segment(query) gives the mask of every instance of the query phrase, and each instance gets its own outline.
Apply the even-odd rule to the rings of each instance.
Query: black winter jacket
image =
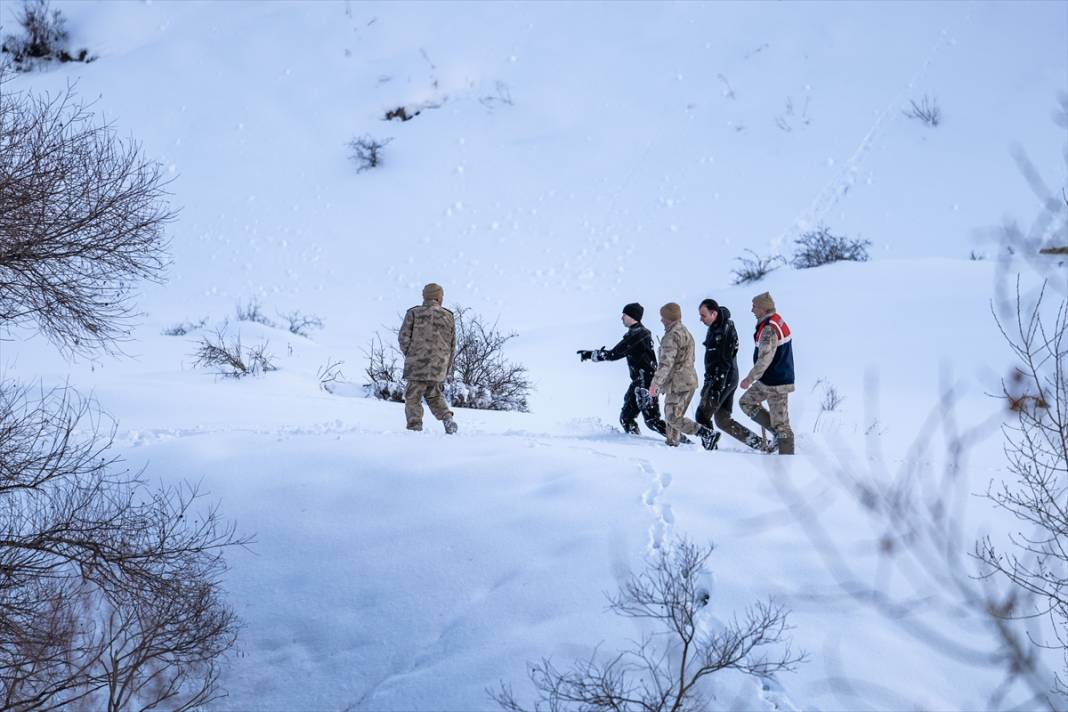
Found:
[[[639,322],[630,327],[619,343],[610,349],[603,349],[597,352],[598,360],[615,361],[626,357],[632,381],[641,381],[643,388],[648,386],[657,368],[657,363],[652,333]]]
[[[705,388],[709,387],[717,393],[738,380],[737,354],[739,347],[738,335],[729,310],[720,305],[718,318],[708,329],[706,337],[703,343],[706,349],[704,360],[704,376]]]

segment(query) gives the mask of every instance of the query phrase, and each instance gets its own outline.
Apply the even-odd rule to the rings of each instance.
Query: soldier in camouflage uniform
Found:
[[[792,334],[790,328],[777,312],[774,301],[769,293],[765,292],[753,298],[752,312],[758,321],[755,333],[754,365],[749,373],[740,383],[740,388],[749,390],[738,401],[743,411],[773,434],[772,450],[776,448],[781,455],[794,455],[794,435],[789,422],[788,395],[795,390],[794,362],[792,348]],[[762,405],[764,401],[768,402],[768,410]]]
[[[458,430],[452,413],[443,395],[443,385],[452,368],[456,343],[454,314],[442,306],[444,293],[442,286],[432,283],[423,288],[423,304],[407,311],[398,335],[400,349],[405,358],[403,375],[407,382],[405,393],[405,412],[408,430],[422,431],[423,406],[421,401],[425,398],[433,415],[443,422],[446,433],[453,434]]]
[[[662,390],[665,394],[665,418],[667,426],[666,436],[668,445],[675,446],[679,443],[680,432],[696,434],[703,428],[684,416],[698,385],[697,373],[694,366],[695,356],[694,338],[682,322],[681,307],[676,303],[667,303],[660,309],[661,321],[665,328],[665,334],[660,343],[659,364],[648,393],[655,398]]]

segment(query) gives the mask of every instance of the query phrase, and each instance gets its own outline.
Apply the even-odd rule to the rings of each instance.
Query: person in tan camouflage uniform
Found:
[[[752,312],[757,320],[755,335],[754,364],[749,373],[739,384],[742,389],[749,389],[739,400],[740,408],[757,422],[772,433],[772,450],[777,449],[781,455],[794,455],[794,435],[789,422],[788,395],[795,390],[795,380],[791,330],[776,310],[775,303],[769,292],[765,292],[753,298]],[[763,401],[768,401],[768,410],[763,407]]]
[[[678,446],[681,432],[696,434],[702,427],[684,416],[698,385],[698,377],[694,366],[695,358],[695,345],[692,335],[682,322],[681,307],[676,303],[667,303],[660,309],[661,321],[665,328],[665,333],[660,345],[659,364],[648,393],[655,398],[659,392],[665,392],[665,414],[667,445]]]
[[[423,289],[423,304],[407,310],[398,335],[400,349],[405,358],[403,375],[407,382],[405,393],[405,412],[408,430],[422,431],[423,408],[422,403],[424,397],[433,415],[443,422],[446,433],[453,434],[458,430],[452,413],[443,395],[443,386],[452,368],[456,347],[455,324],[453,313],[442,306],[444,291],[440,285],[429,283]]]

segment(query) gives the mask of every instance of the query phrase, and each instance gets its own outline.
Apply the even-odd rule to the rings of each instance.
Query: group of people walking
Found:
[[[669,446],[690,442],[685,435],[695,435],[706,450],[717,450],[721,434],[716,427],[755,450],[794,454],[794,436],[789,424],[788,396],[794,389],[794,363],[790,328],[778,313],[772,296],[765,291],[751,300],[755,321],[753,366],[741,381],[737,364],[739,338],[729,310],[712,299],[704,299],[698,306],[699,319],[708,329],[704,342],[704,380],[694,421],[685,416],[699,385],[695,364],[696,350],[694,338],[682,321],[682,309],[676,302],[663,305],[659,313],[665,331],[656,354],[652,334],[642,323],[644,308],[637,302],[623,307],[621,320],[628,329],[616,347],[577,351],[581,361],[627,361],[630,379],[619,418],[625,432],[638,435],[637,415],[641,414],[647,427],[664,436]],[[444,289],[433,282],[422,289],[423,303],[407,311],[397,337],[404,358],[405,410],[408,430],[421,431],[424,400],[449,435],[457,432],[457,424],[442,391],[456,355],[455,321],[452,312],[443,307]],[[765,435],[758,435],[732,418],[734,398],[739,387],[746,391],[739,400],[740,409],[760,425]],[[664,394],[664,419],[660,417],[659,395]]]
[[[581,361],[604,361],[627,360],[631,378],[619,419],[626,433],[638,434],[637,414],[641,413],[647,428],[665,436],[668,446],[688,442],[686,434],[697,436],[706,450],[717,449],[721,434],[715,426],[755,450],[794,454],[794,436],[789,424],[788,397],[795,387],[791,329],[777,312],[771,293],[763,292],[752,299],[752,312],[756,320],[753,366],[741,381],[736,358],[740,343],[729,309],[712,299],[703,299],[698,308],[699,319],[708,329],[704,342],[704,380],[694,421],[685,415],[698,387],[694,338],[682,321],[681,306],[670,302],[659,309],[664,331],[658,356],[654,353],[652,333],[642,324],[644,309],[638,302],[625,305],[621,318],[628,331],[615,347],[577,351]],[[745,391],[738,404],[770,437],[756,434],[732,418],[734,397],[739,386]],[[659,414],[658,395],[664,393],[664,420]]]

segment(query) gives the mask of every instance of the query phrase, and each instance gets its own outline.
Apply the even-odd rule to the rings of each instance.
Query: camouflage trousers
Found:
[[[691,402],[696,389],[691,389],[683,391],[668,392],[665,398],[664,411],[666,426],[666,436],[668,445],[678,445],[680,433],[696,434],[700,426],[695,422],[685,417],[685,413]]]
[[[788,396],[794,389],[794,385],[770,386],[758,381],[752,384],[739,400],[739,404],[742,410],[758,423],[768,428],[781,439],[793,439],[793,434],[789,421],[788,402]],[[768,404],[768,410],[762,405],[765,400]]]
[[[452,418],[453,414],[443,395],[443,383],[431,381],[408,381],[404,397],[406,419],[408,428],[421,428],[424,413],[422,403],[425,399],[434,417],[440,420]]]

